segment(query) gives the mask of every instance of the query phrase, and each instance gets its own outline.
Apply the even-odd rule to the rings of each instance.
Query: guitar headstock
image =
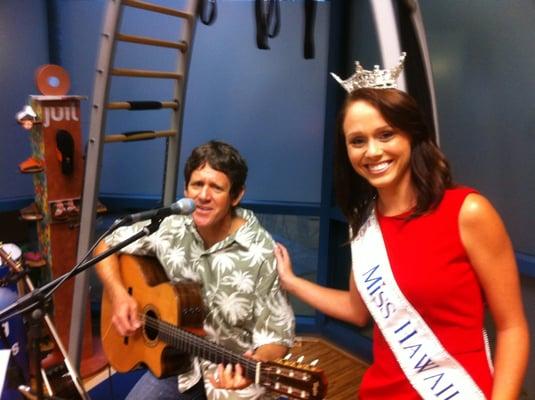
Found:
[[[6,263],[10,268],[14,272],[18,272],[22,269],[20,261],[16,261],[21,257],[21,251],[19,247],[14,244],[10,243],[3,244],[5,243],[0,242],[0,264]]]
[[[281,394],[291,399],[321,400],[325,398],[327,391],[327,380],[322,370],[314,365],[318,361],[308,364],[303,363],[303,356],[294,361],[287,357],[285,359],[263,363],[262,372],[261,384],[270,390]]]

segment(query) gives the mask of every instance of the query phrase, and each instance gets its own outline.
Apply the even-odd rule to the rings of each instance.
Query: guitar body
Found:
[[[157,260],[153,258],[119,254],[120,274],[123,282],[128,291],[137,301],[141,320],[144,321],[146,316],[164,321],[176,327],[189,328],[201,328],[204,317],[203,303],[198,284],[191,282],[171,283]],[[154,329],[144,323],[132,336],[125,337],[118,334],[111,321],[113,312],[111,302],[105,289],[102,300],[101,321],[101,336],[104,351],[112,367],[121,372],[127,372],[144,363],[156,377],[162,377],[178,373],[189,368],[189,355],[179,352],[159,338],[158,329]]]

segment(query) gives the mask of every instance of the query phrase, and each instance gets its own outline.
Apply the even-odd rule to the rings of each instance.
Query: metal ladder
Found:
[[[184,11],[158,5],[139,0],[107,0],[100,50],[98,58],[91,111],[82,202],[77,258],[79,262],[91,246],[94,234],[103,145],[110,142],[144,140],[155,138],[166,138],[165,172],[162,197],[164,206],[175,201],[185,94],[199,0],[188,0]],[[120,134],[106,135],[104,131],[106,124],[106,111],[121,110],[141,111],[158,109],[172,109],[171,127],[167,131],[142,131],[131,134]],[[176,71],[162,71],[133,69],[114,66],[115,53],[117,42],[126,42],[144,46],[153,46],[170,49],[177,52]],[[177,41],[167,41],[149,37],[119,33],[124,7],[134,8],[147,13],[147,18],[154,17],[154,13],[175,17],[181,21],[181,38]],[[167,101],[109,101],[110,87],[113,76],[150,80],[155,79],[166,79],[174,81],[174,98]],[[79,369],[81,355],[85,306],[88,295],[89,274],[86,270],[76,277],[73,300],[71,326],[69,340],[69,354],[74,365]]]

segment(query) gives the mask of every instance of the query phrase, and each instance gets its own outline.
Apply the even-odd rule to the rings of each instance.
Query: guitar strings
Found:
[[[192,333],[188,332],[183,329],[170,324],[158,319],[140,313],[140,318],[147,327],[155,329],[159,333],[171,340],[173,345],[181,350],[192,353],[206,359],[210,359],[210,356],[216,357],[217,361],[222,362],[230,358],[233,363],[241,363],[249,374],[254,374],[258,361],[250,360],[243,356],[234,354],[233,352]],[[195,345],[199,349],[195,351]]]
[[[106,330],[104,331],[106,332],[101,333],[102,337],[102,339],[105,339],[107,337],[111,330],[113,326],[113,324],[111,323],[109,323]]]

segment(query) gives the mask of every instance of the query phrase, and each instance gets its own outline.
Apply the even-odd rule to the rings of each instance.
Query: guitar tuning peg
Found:
[[[298,357],[297,361],[298,363],[302,363],[304,359],[304,356],[299,356],[301,357]]]
[[[287,361],[291,359],[292,355],[292,353],[288,353],[283,359]]]
[[[319,361],[319,359],[317,359],[313,360],[310,364],[310,366],[314,367],[318,365]]]

